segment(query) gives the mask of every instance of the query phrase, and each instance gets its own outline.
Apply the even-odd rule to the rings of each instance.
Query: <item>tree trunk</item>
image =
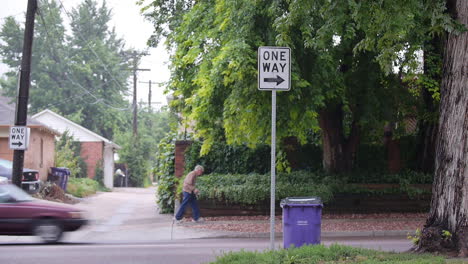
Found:
[[[345,138],[343,126],[343,111],[341,105],[336,105],[334,106],[330,106],[320,111],[319,116],[319,124],[322,132],[323,158],[323,166],[324,170],[330,173],[339,173],[350,172],[353,167],[354,160],[359,142],[359,129],[355,120],[352,124],[350,135]]]
[[[417,163],[417,169],[425,173],[434,173],[435,150],[438,127],[436,122],[431,120],[427,120],[423,119],[419,120],[418,128]],[[424,89],[422,92],[425,110],[430,113],[434,113],[437,111],[433,101],[434,100],[428,91]]]
[[[467,167],[468,155],[468,51],[468,31],[458,34],[450,33],[447,40],[444,58],[444,71],[441,89],[441,98],[439,128],[436,150],[435,179],[433,185],[433,194],[430,212],[417,249],[421,251],[455,251],[460,256],[468,257],[468,171]],[[450,13],[462,24],[468,25],[468,1],[464,0],[447,0]],[[448,230],[450,234],[442,234],[442,230]]]
[[[419,125],[418,146],[418,151],[417,162],[418,170],[427,173],[433,173],[434,171],[435,153],[435,149],[437,133],[437,125],[427,121],[422,121]]]

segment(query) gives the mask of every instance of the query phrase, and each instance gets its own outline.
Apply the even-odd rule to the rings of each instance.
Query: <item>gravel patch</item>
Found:
[[[352,231],[363,231],[414,230],[423,227],[427,214],[419,213],[390,213],[386,214],[358,214],[322,215],[321,232]],[[183,223],[191,223],[182,225],[187,228],[191,228],[218,231],[225,231],[249,233],[264,233],[270,231],[270,225],[269,216],[223,216],[219,217],[206,217],[204,222],[200,223],[192,223],[189,219],[185,219]],[[282,232],[282,216],[277,216],[275,222],[275,232]]]

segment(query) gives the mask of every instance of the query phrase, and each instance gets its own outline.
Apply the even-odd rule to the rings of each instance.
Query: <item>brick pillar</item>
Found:
[[[393,139],[393,131],[392,126],[388,125],[384,127],[384,144],[386,148],[387,153],[387,167],[389,172],[392,173],[398,173],[401,171],[402,165],[400,150],[400,143],[398,139]]]
[[[175,175],[177,178],[181,178],[183,176],[184,172],[185,163],[185,159],[184,155],[186,150],[192,143],[192,141],[182,140],[175,142]]]

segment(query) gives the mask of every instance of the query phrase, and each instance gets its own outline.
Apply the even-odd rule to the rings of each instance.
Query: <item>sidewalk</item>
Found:
[[[172,225],[172,214],[160,214],[154,198],[154,187],[149,189],[126,188],[116,188],[113,192],[100,194],[80,203],[79,207],[88,211],[94,223],[77,233],[70,233],[71,240],[104,241],[115,241],[122,240],[141,241],[204,238],[268,238],[270,234],[270,223],[269,216],[244,216],[206,217],[203,223],[195,223],[187,218],[179,225]],[[322,215],[321,233],[323,238],[356,237],[401,237],[406,238],[408,234],[413,234],[417,228],[421,228],[425,220],[426,214],[366,214]],[[277,216],[275,226],[277,238],[282,238],[282,223],[281,216]]]
[[[321,220],[321,236],[324,238],[349,237],[406,237],[410,234],[413,235],[417,229],[423,227],[425,220],[425,214],[407,213],[403,214],[397,213],[389,214],[358,214],[336,215],[324,215]],[[265,238],[270,236],[270,221],[268,216],[242,216],[238,217],[207,217],[203,223],[194,223],[189,219],[185,219],[179,227],[187,230],[195,230],[214,231],[218,232],[217,237],[250,238]],[[277,216],[275,220],[275,226],[276,236],[282,238],[282,223],[281,216]]]
[[[270,223],[269,216],[242,216],[206,217],[203,223],[195,223],[187,218],[179,225],[172,225],[172,214],[160,214],[154,199],[154,187],[145,189],[131,188],[116,188],[110,193],[103,193],[82,202],[78,205],[90,213],[93,223],[80,232],[71,234],[72,240],[105,241],[129,240],[138,241],[204,238],[266,238],[270,236]],[[408,234],[414,234],[415,230],[423,226],[426,215],[418,213],[392,213],[388,214],[364,214],[322,215],[321,234],[323,238],[352,237],[402,237],[406,238]],[[281,216],[277,216],[275,220],[275,231],[278,238],[282,238],[282,223]]]
[[[155,188],[116,188],[111,192],[101,193],[82,200],[75,206],[86,211],[90,224],[77,231],[67,233],[64,238],[64,242],[73,243],[118,243],[125,242],[132,243],[204,238],[270,238],[270,223],[269,216],[206,217],[203,223],[195,223],[186,218],[180,225],[173,224],[173,216],[169,214],[160,214],[154,196]],[[330,215],[324,214],[321,220],[321,238],[386,238],[406,238],[408,234],[414,234],[415,230],[422,227],[425,221],[426,214],[362,214]],[[16,237],[0,236],[0,243],[33,243],[41,241],[34,237]],[[275,220],[275,229],[277,238],[282,238],[282,223],[281,216],[277,216]]]

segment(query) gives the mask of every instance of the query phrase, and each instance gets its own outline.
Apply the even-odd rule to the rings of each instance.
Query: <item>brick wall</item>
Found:
[[[180,140],[182,141],[176,141],[175,144],[175,176],[178,178],[182,177],[184,173],[185,161],[185,159],[184,154],[186,150],[192,143],[192,141]]]
[[[40,178],[42,181],[46,181],[48,176],[49,168],[55,166],[55,140],[54,135],[44,130],[40,129],[36,129],[32,128],[29,141],[29,147],[25,154],[24,167],[32,169],[35,169],[39,171]]]
[[[88,178],[94,178],[95,174],[95,171],[99,161],[103,159],[103,151],[104,143],[102,142],[82,142],[81,145],[81,157],[83,158],[87,165],[87,172]]]
[[[9,147],[9,139],[7,138],[0,138],[0,157],[1,159],[12,160],[13,156],[13,149],[12,151]]]
[[[46,182],[49,168],[55,166],[55,142],[54,135],[42,129],[38,128],[32,128],[31,131],[28,150],[25,151],[24,163],[24,167],[27,168],[37,170],[39,171],[40,179]],[[9,147],[9,142],[8,138],[0,138],[0,158],[12,161],[13,157],[13,151]]]

